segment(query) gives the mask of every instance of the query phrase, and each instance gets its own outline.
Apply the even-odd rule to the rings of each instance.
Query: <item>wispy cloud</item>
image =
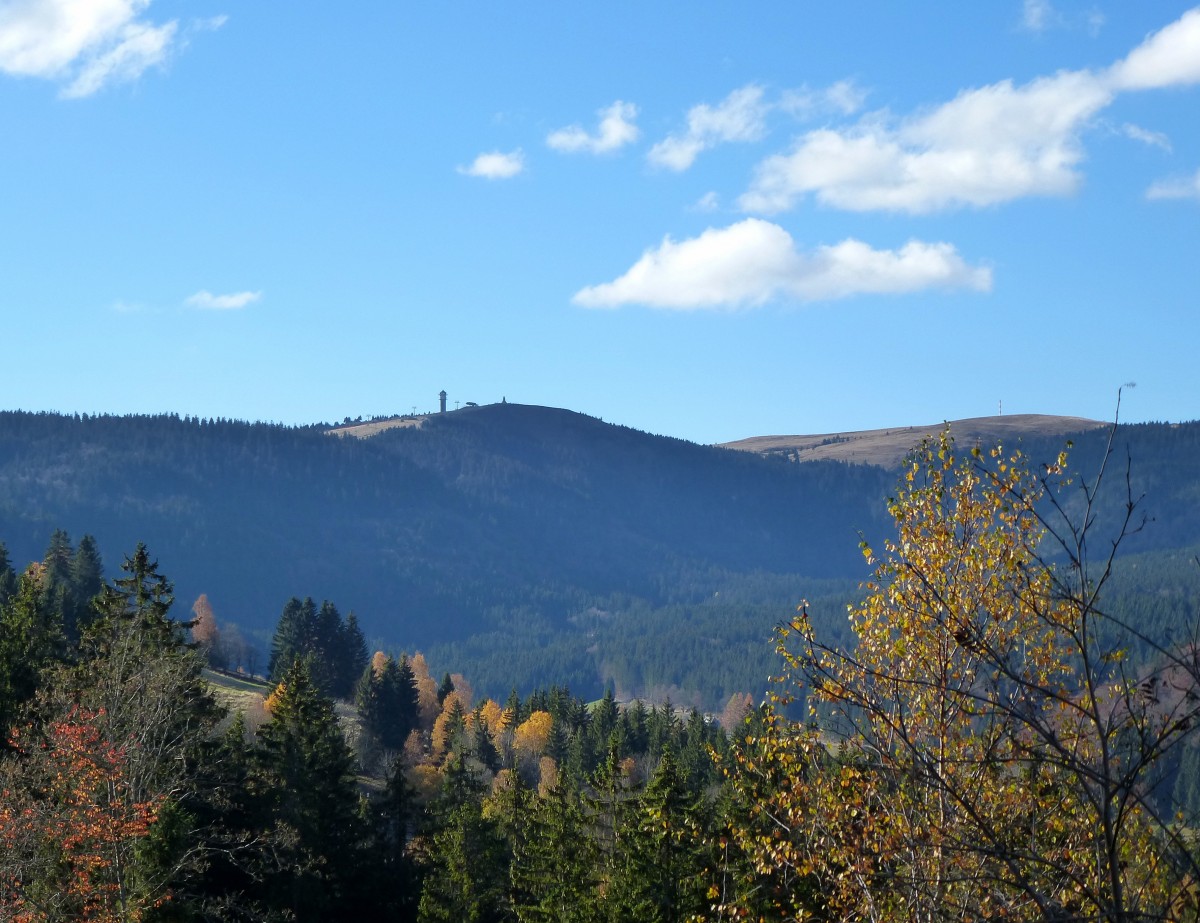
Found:
[[[808,119],[829,113],[848,116],[862,109],[867,97],[867,91],[859,86],[852,80],[843,80],[823,88],[811,88],[806,86],[786,91],[782,94],[778,107],[797,118]]]
[[[699,198],[691,207],[691,211],[702,212],[712,212],[717,210],[720,205],[720,198],[717,192],[713,191],[709,191]]]
[[[1194,199],[1200,202],[1200,169],[1193,176],[1160,180],[1150,186],[1146,193],[1147,199],[1154,200],[1185,199]]]
[[[1121,126],[1121,133],[1131,139],[1150,146],[1158,147],[1168,152],[1172,152],[1172,146],[1169,138],[1166,134],[1146,129],[1131,123],[1126,123]]]
[[[0,73],[48,79],[63,83],[60,95],[68,99],[90,96],[109,84],[136,81],[148,68],[164,63],[177,42],[178,19],[157,25],[142,18],[152,0],[27,0],[0,4]]]
[[[460,174],[494,180],[512,178],[523,172],[525,166],[524,153],[518,149],[507,153],[498,151],[487,152],[478,155],[470,165],[456,167]]]
[[[214,294],[206,290],[202,290],[185,299],[185,304],[195,308],[205,310],[239,310],[262,299],[262,291],[246,291],[224,294]]]
[[[763,88],[756,85],[747,85],[731,93],[716,106],[698,105],[689,110],[687,117],[687,127],[684,132],[671,135],[653,146],[647,156],[652,164],[676,171],[682,171],[690,168],[699,154],[720,143],[757,141],[765,134],[765,118],[771,107],[765,102]]]
[[[1024,0],[1022,10],[1022,27],[1033,32],[1042,32],[1061,21],[1061,15],[1056,11],[1048,0]]]
[[[1092,36],[1097,35],[1105,22],[1105,14],[1094,8],[1066,15],[1047,0],[1024,0],[1022,7],[1021,28],[1034,33],[1040,33],[1053,29],[1082,29]]]
[[[877,250],[854,238],[803,253],[785,229],[766,220],[750,218],[721,229],[708,229],[697,237],[677,243],[668,237],[658,247],[646,251],[630,269],[614,281],[582,289],[571,300],[580,307],[613,308],[631,304],[674,310],[733,309],[757,306],[773,300],[814,301],[832,300],[862,294],[899,294],[937,288],[989,291],[992,281],[989,268],[968,266],[951,244],[911,241],[897,250]]]
[[[554,131],[547,136],[546,143],[550,148],[563,152],[584,152],[599,154],[611,152],[635,141],[639,136],[639,130],[634,122],[639,111],[635,105],[618,100],[609,106],[596,111],[599,121],[596,133],[590,133],[578,124]]]
[[[899,120],[884,113],[873,113],[844,128],[821,128],[798,137],[789,152],[770,156],[757,166],[751,185],[738,202],[744,210],[763,213],[786,211],[809,194],[822,204],[846,210],[924,213],[967,206],[988,206],[1027,196],[1071,194],[1081,182],[1079,167],[1084,158],[1083,133],[1121,91],[1200,83],[1200,11],[1197,7],[1146,40],[1121,61],[1103,71],[1064,71],[1017,86],[1010,79],[961,92],[954,100]]]

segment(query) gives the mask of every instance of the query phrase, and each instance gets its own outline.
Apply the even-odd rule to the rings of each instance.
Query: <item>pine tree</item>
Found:
[[[701,797],[689,788],[688,781],[669,750],[664,750],[658,767],[638,799],[635,810],[628,818],[621,838],[623,846],[622,861],[617,864],[609,893],[609,909],[615,919],[654,923],[682,923],[705,910],[707,885],[704,875],[710,864],[707,843],[707,826]]]
[[[343,687],[341,671],[345,659],[343,647],[343,633],[344,627],[340,613],[332,602],[324,600],[317,612],[314,624],[314,636],[310,647],[305,651],[305,655],[312,658],[310,666],[312,681],[324,695],[339,698],[350,693]],[[361,672],[362,666],[349,678],[347,684],[356,680]]]
[[[433,826],[429,859],[419,905],[418,920],[422,923],[499,923],[508,916],[509,853],[495,821],[484,816],[482,809],[482,787],[460,756],[452,756],[446,767],[442,792],[431,810]]]
[[[0,604],[2,604],[15,592],[17,584],[17,577],[12,568],[7,548],[4,543],[0,541]]]
[[[688,787],[694,791],[699,791],[716,779],[714,764],[709,752],[710,741],[715,737],[703,717],[697,710],[693,709],[684,731],[684,741],[679,753],[679,768],[686,778]]]
[[[351,611],[340,626],[336,648],[336,657],[337,667],[334,692],[337,698],[347,699],[352,696],[355,682],[369,663],[369,650],[355,614]]]
[[[561,783],[534,801],[520,845],[514,851],[512,876],[517,918],[522,923],[596,923],[600,920],[597,873],[598,853],[577,794]]]
[[[314,648],[316,611],[312,598],[306,598],[303,602],[295,596],[286,602],[274,633],[268,669],[268,677],[277,684],[290,669],[295,661],[309,655]]]
[[[21,576],[15,592],[0,604],[0,749],[4,748],[8,731],[13,727],[20,707],[34,698],[43,669],[63,653],[63,636],[60,618],[49,606],[44,578],[45,566],[34,564]]]
[[[602,700],[592,709],[590,728],[594,750],[599,753],[603,753],[608,745],[610,737],[618,725],[619,715],[612,689],[608,688]]]
[[[402,654],[394,672],[390,671],[386,674],[386,697],[390,714],[388,719],[390,740],[399,742],[395,749],[402,748],[410,733],[420,725],[419,700],[416,680],[408,657]]]
[[[372,889],[374,913],[386,919],[406,923],[415,921],[421,886],[419,870],[407,847],[413,835],[418,813],[415,790],[407,781],[403,765],[397,760],[390,773],[384,791],[371,805],[373,826],[369,860],[375,878]]]
[[[324,921],[344,911],[353,899],[365,831],[358,807],[353,755],[340,730],[330,700],[323,696],[310,677],[307,661],[295,661],[283,675],[272,711],[272,720],[260,729],[251,785],[273,825],[284,833],[275,849],[275,861],[267,871],[265,887],[272,905],[291,912],[298,921]]]
[[[454,684],[451,676],[447,671],[439,684],[437,693],[439,706],[444,704],[445,700],[450,693],[454,691]]]
[[[593,838],[599,853],[598,867],[605,893],[610,893],[614,883],[622,880],[624,866],[628,860],[626,842],[631,816],[636,804],[637,792],[623,766],[614,740],[607,749],[605,758],[592,777],[584,797],[584,804],[592,825]]]
[[[70,581],[74,592],[82,600],[89,600],[103,589],[103,565],[96,540],[91,534],[85,534],[80,540],[71,561],[70,572]]]
[[[61,529],[55,529],[52,535],[42,561],[45,568],[45,579],[48,587],[70,586],[71,580],[71,564],[74,554],[74,550],[68,533]]]

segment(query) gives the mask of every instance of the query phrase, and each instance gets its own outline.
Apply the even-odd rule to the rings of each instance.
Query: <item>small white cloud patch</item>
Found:
[[[1172,146],[1169,138],[1166,134],[1146,129],[1131,123],[1125,123],[1121,128],[1121,132],[1128,138],[1150,146],[1158,147],[1167,152],[1172,152]]]
[[[618,100],[609,106],[597,111],[599,122],[597,130],[593,135],[577,124],[550,133],[546,140],[547,145],[553,149],[566,153],[583,152],[598,154],[609,153],[635,141],[639,136],[639,130],[634,122],[639,111],[635,105]]]
[[[1193,176],[1189,177],[1167,179],[1156,182],[1145,192],[1148,200],[1194,199],[1200,203],[1200,169]]]
[[[966,264],[951,244],[911,241],[897,250],[877,250],[854,238],[807,252],[800,251],[787,231],[772,222],[751,218],[720,229],[710,228],[695,238],[675,243],[669,236],[656,248],[649,250],[625,273],[614,281],[582,289],[572,299],[575,304],[590,308],[613,308],[631,304],[674,310],[733,309],[757,306],[772,300],[824,301],[864,294],[899,294],[935,288],[991,290],[991,270]]]
[[[852,115],[861,109],[867,99],[867,91],[860,87],[853,80],[842,80],[824,88],[815,89],[805,86],[786,91],[782,95],[779,102],[779,108],[796,118],[807,119],[830,113],[846,116]]]
[[[518,149],[507,153],[498,151],[487,152],[478,155],[470,165],[456,167],[460,174],[492,180],[512,178],[523,172],[525,166],[524,153]]]
[[[687,130],[680,134],[671,135],[653,146],[647,156],[652,164],[678,172],[690,168],[700,153],[721,143],[758,141],[765,132],[765,117],[770,108],[763,98],[763,87],[748,85],[731,93],[717,106],[698,105],[689,110],[687,118]]]
[[[187,298],[185,303],[195,308],[205,310],[236,310],[244,308],[253,303],[260,301],[262,297],[262,291],[247,291],[225,294],[214,294],[206,290],[202,290]]]

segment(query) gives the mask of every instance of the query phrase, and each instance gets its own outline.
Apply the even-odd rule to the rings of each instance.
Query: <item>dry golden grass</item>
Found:
[[[786,454],[801,462],[828,459],[893,468],[926,436],[935,436],[947,423],[828,434],[754,437],[723,444],[725,448],[768,454]],[[1106,426],[1104,422],[1076,417],[1032,414],[1019,414],[950,421],[951,432],[960,445],[987,444],[999,441],[1010,444],[1022,436],[1064,435]]]

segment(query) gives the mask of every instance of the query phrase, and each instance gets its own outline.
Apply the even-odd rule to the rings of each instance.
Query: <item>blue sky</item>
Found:
[[[0,407],[71,412],[161,412],[302,423],[435,408],[440,389],[456,402],[512,401],[565,407],[645,430],[699,441],[920,424],[1005,411],[1111,417],[1119,385],[1137,382],[1121,404],[1125,420],[1188,420],[1200,417],[1200,8],[1183,3],[691,3],[231,3],[221,0],[0,0]]]

